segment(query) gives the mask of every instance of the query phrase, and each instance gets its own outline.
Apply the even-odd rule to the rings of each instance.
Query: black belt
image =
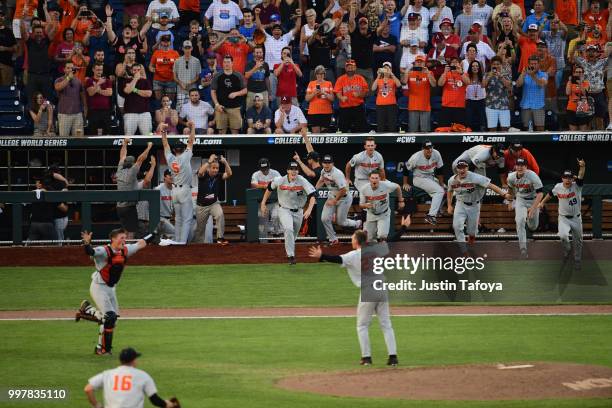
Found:
[[[183,186],[187,187],[187,185],[181,185],[173,184],[174,187],[182,188]]]
[[[388,212],[389,208],[388,207],[385,211],[378,213],[376,213],[372,212],[372,214],[376,216],[381,215],[382,215]]]
[[[570,219],[574,218],[575,217],[571,215],[563,215],[565,218]],[[580,214],[579,214],[575,216],[576,218],[580,218]]]
[[[168,216],[159,216],[162,218],[169,220],[172,218]]]
[[[297,212],[300,210],[298,209],[292,209],[284,207],[281,206],[281,208],[288,210],[292,212]]]
[[[468,206],[471,206],[475,204],[479,204],[481,202],[479,201],[474,202],[476,203],[468,202],[461,202],[464,204]]]

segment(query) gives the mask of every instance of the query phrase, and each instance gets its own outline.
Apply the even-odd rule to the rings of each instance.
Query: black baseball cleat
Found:
[[[289,265],[296,265],[296,261],[295,256],[290,256],[289,255],[288,260]]]
[[[430,215],[426,215],[424,219],[426,222],[432,225],[436,225],[437,223],[436,217]]]
[[[387,362],[387,365],[390,366],[395,367],[399,364],[398,360],[397,355],[389,355]]]
[[[372,365],[372,358],[370,357],[362,357],[360,361],[360,365],[364,366],[368,366]]]

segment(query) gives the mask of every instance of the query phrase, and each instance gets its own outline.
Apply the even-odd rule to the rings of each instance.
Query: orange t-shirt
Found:
[[[577,4],[577,0],[555,0],[554,9],[561,21],[565,24],[574,25],[578,25]]]
[[[171,49],[165,50],[157,49],[153,54],[151,58],[151,63],[155,68],[154,76],[154,80],[164,82],[173,81],[173,66],[175,62],[179,57],[179,55],[177,51]]]
[[[328,98],[324,98],[320,95],[314,97],[310,100],[308,110],[308,114],[312,115],[317,114],[333,114],[332,103]],[[333,92],[333,86],[331,82],[327,81],[323,81],[320,85],[320,88],[323,93],[329,94]],[[317,81],[311,81],[308,85],[306,92],[308,94],[312,94],[315,92],[317,85]]]
[[[380,79],[376,79],[377,87],[376,105],[397,105],[396,97],[396,93],[397,87],[393,80],[387,79],[388,80]]]
[[[248,54],[250,52],[250,48],[247,44],[243,43],[239,43],[233,44],[228,42],[224,42],[217,50],[217,54],[222,56],[229,55],[233,56],[233,70],[244,74],[245,72]]]
[[[443,88],[442,97],[442,107],[464,108],[466,104],[465,97],[467,86],[463,81],[461,74],[452,71],[447,73],[446,80]]]
[[[577,102],[579,101],[581,96],[587,93],[582,91],[582,89],[589,89],[589,81],[583,81],[581,86],[577,84],[572,83],[570,87],[571,87],[571,93],[568,99],[567,110],[572,111],[576,111],[577,106]]]
[[[81,58],[74,55],[70,59],[74,66],[75,70],[75,75],[74,73],[75,78],[79,79],[84,87],[86,78],[86,71],[89,64],[90,58],[89,56],[85,55]]]
[[[200,1],[198,0],[179,0],[178,8],[180,12],[184,10],[189,11],[200,12]]]
[[[526,12],[524,2],[524,0],[513,0],[513,3],[519,6],[521,9],[523,16],[523,21],[526,17]]]
[[[65,0],[60,0],[58,3],[63,11],[61,19],[59,23],[58,28],[55,34],[51,40],[51,43],[49,49],[49,55],[52,59],[56,54],[57,47],[63,40],[63,33],[66,28],[70,28],[73,21],[76,15],[76,8],[72,4]]]
[[[405,93],[408,98],[408,111],[431,111],[430,99],[431,87],[429,80],[426,74],[422,72],[410,71],[407,78],[407,92]]]
[[[521,57],[518,69],[519,72],[522,72],[525,67],[527,67],[529,57],[537,53],[537,43],[526,37],[520,36],[518,42],[521,52]]]
[[[607,24],[609,17],[609,12],[607,8],[594,15],[590,10],[583,14],[583,20],[587,26],[594,27],[597,25],[600,27],[602,32],[606,33]]]
[[[360,74],[355,74],[351,77],[345,74],[338,78],[334,87],[334,93],[348,97],[348,101],[344,102],[340,100],[339,105],[342,108],[355,107],[364,103],[364,98],[360,96],[358,98],[357,94],[361,94],[368,91],[368,85],[365,79]]]
[[[92,26],[93,22],[89,19],[84,19],[82,20],[78,20],[75,27],[74,34],[74,41],[77,42],[83,42],[83,40],[86,34],[88,28]]]
[[[14,19],[21,19],[24,8],[27,2],[26,17],[32,17],[34,13],[38,8],[39,0],[16,0],[15,8],[15,12]]]

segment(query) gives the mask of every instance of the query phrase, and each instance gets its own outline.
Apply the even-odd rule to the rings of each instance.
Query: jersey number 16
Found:
[[[132,377],[131,375],[127,375],[123,376],[115,375],[114,378],[113,387],[113,391],[127,391],[131,390],[132,384]]]

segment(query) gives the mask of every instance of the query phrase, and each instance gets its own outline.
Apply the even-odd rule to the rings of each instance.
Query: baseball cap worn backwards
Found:
[[[457,162],[457,166],[458,168],[461,167],[468,167],[469,165],[467,161],[465,160],[460,160]]]

